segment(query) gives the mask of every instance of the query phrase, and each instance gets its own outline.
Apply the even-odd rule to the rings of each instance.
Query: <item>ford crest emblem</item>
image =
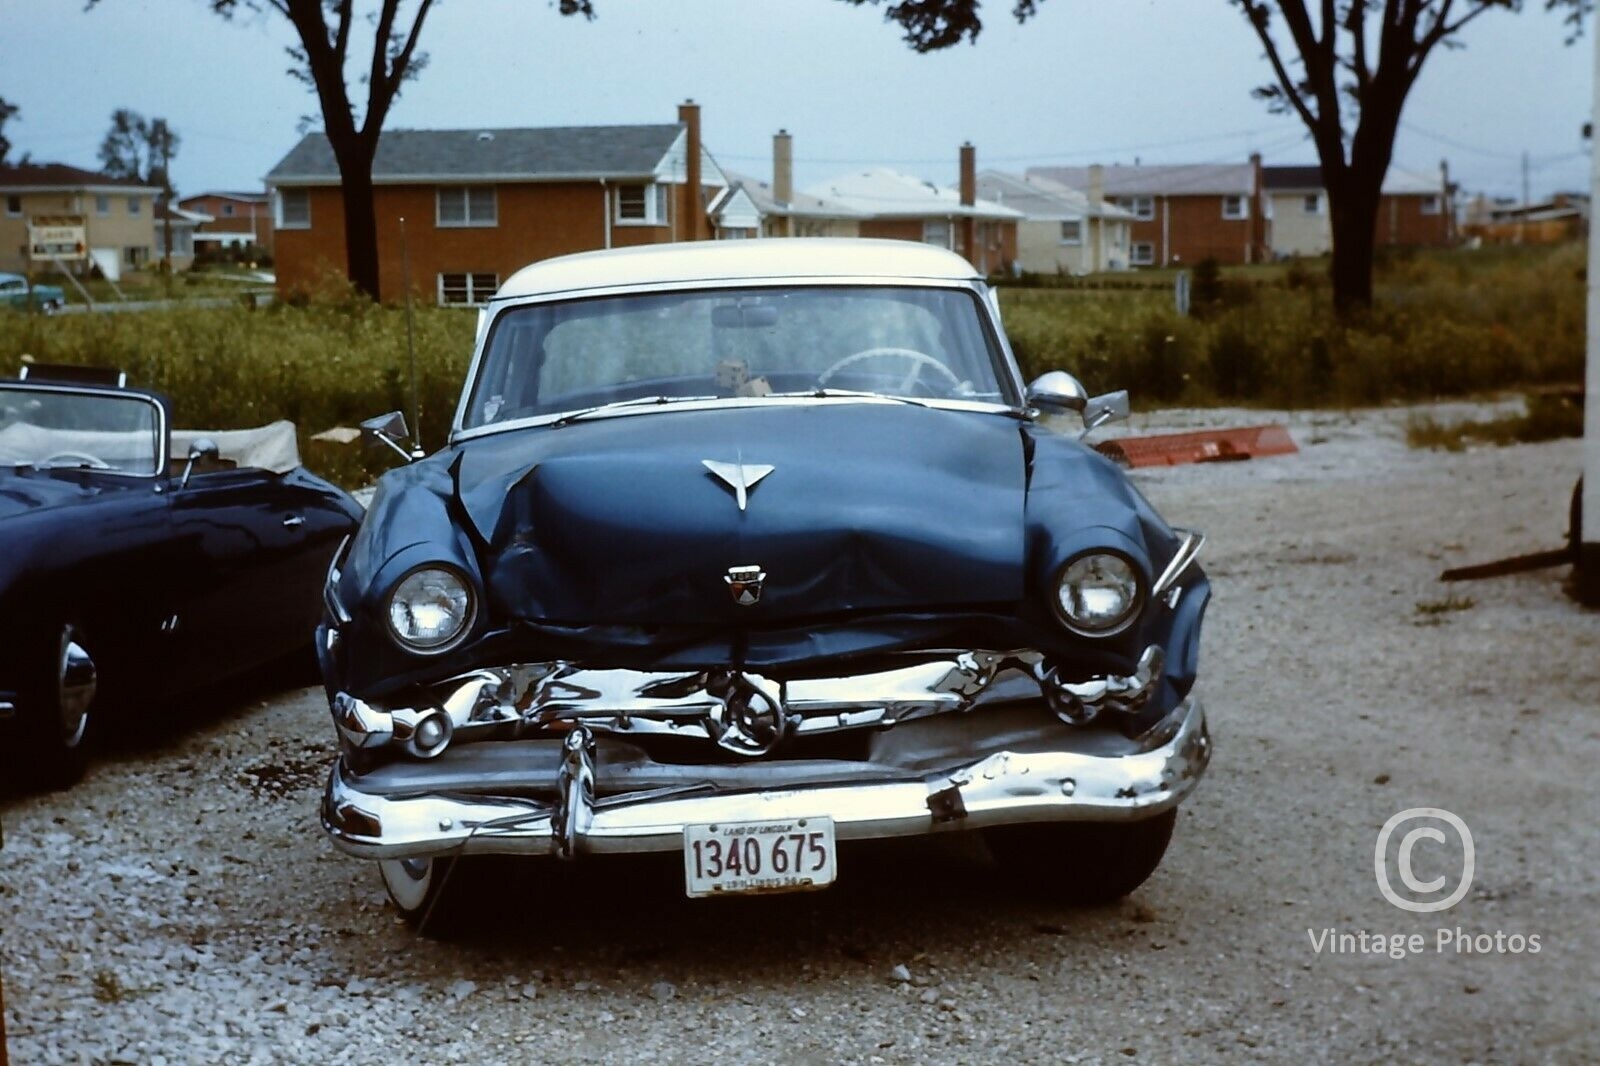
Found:
[[[759,602],[761,596],[766,575],[758,565],[729,567],[724,579],[735,603],[746,607],[753,606]]]

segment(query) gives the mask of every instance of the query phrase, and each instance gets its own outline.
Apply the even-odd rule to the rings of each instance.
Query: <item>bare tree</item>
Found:
[[[372,169],[381,132],[402,86],[424,70],[428,56],[417,48],[435,0],[374,0],[358,13],[356,0],[204,0],[213,12],[229,19],[241,10],[277,13],[291,24],[300,43],[289,51],[292,60],[291,75],[305,83],[318,97],[325,133],[339,169],[345,222],[345,244],[348,276],[356,288],[376,300],[380,294],[377,231],[373,197]],[[359,20],[373,27],[370,56],[359,55],[352,47],[352,35]],[[593,17],[592,0],[557,0],[560,14]],[[359,119],[351,91],[352,82],[366,87]]]
[[[182,140],[163,118],[147,119],[139,113],[126,109],[118,109],[112,114],[110,127],[97,153],[105,173],[114,177],[132,179],[161,188],[163,199],[170,199],[175,191],[170,176],[170,161],[177,153]]]
[[[1404,104],[1424,65],[1438,48],[1460,47],[1459,32],[1489,10],[1522,11],[1525,0],[1318,0],[1308,7],[1307,0],[1227,0],[1241,11],[1263,46],[1274,80],[1255,91],[1273,110],[1295,114],[1307,128],[1317,152],[1328,197],[1333,237],[1332,283],[1335,308],[1343,315],[1371,304],[1373,256],[1383,180],[1388,170]],[[922,53],[976,38],[981,31],[980,0],[905,0],[887,6],[885,16],[903,26],[907,43]],[[1543,0],[1546,10],[1564,10],[1574,32],[1593,0]],[[1036,13],[1037,0],[1017,0],[1011,13],[1020,22]],[[844,0],[852,4],[879,4],[883,0]]]
[[[15,105],[0,97],[0,165],[5,165],[7,156],[13,143],[4,134],[4,128],[8,120],[14,118],[20,111],[19,105]]]

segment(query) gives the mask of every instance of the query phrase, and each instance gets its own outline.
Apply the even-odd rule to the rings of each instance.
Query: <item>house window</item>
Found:
[[[749,239],[756,237],[755,228],[743,227],[718,228],[717,238],[722,240]]]
[[[1129,197],[1113,198],[1112,202],[1131,211],[1138,220],[1147,221],[1154,219],[1155,215],[1154,196],[1133,196]]]
[[[1436,195],[1430,195],[1422,198],[1420,205],[1420,211],[1422,215],[1437,215],[1441,213],[1441,198]]]
[[[146,246],[126,246],[123,250],[123,263],[130,268],[137,268],[142,266],[150,260],[150,248]]]
[[[1313,215],[1321,213],[1321,198],[1320,194],[1309,194],[1304,197],[1303,202],[1303,213]]]
[[[1153,265],[1155,260],[1154,253],[1154,246],[1152,242],[1134,242],[1131,246],[1130,262],[1134,265],[1139,266]]]
[[[1222,201],[1222,215],[1223,219],[1240,220],[1248,218],[1248,208],[1246,198],[1242,196],[1223,196]]]
[[[496,189],[492,186],[438,187],[436,201],[436,224],[441,227],[491,227],[497,224]]]
[[[949,249],[953,247],[951,241],[952,232],[951,223],[947,220],[926,220],[923,224],[923,232],[922,239],[923,243]]]
[[[282,189],[277,192],[277,212],[276,227],[284,229],[308,229],[311,225],[311,211],[309,189]]]
[[[98,217],[105,217],[109,216],[111,209],[110,197],[101,195],[95,197],[95,212]]]
[[[1060,223],[1060,243],[1066,245],[1079,245],[1082,241],[1082,220],[1065,220]]]
[[[138,197],[128,197],[127,203],[128,215],[135,216],[142,214],[142,203]]]
[[[221,206],[221,213],[223,217],[234,217],[235,211],[235,206],[231,203],[226,203]]]
[[[5,210],[7,217],[21,217],[22,213],[22,201],[20,195],[8,195],[6,198],[6,205]]]
[[[618,185],[616,203],[616,222],[624,224],[649,225],[664,225],[668,223],[667,186],[659,184]]]
[[[185,257],[193,255],[193,233],[186,228],[174,227],[172,231],[173,242],[172,251],[173,256]],[[155,230],[155,238],[154,253],[157,258],[164,258],[166,254],[165,247],[165,225],[158,225]]]
[[[444,305],[477,306],[487,301],[498,288],[498,276],[493,273],[440,273],[437,280],[439,304]]]

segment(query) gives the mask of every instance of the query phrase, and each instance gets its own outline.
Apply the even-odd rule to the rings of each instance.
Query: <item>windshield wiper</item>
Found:
[[[607,403],[567,413],[546,424],[553,429],[594,415],[616,410],[645,406],[659,406],[682,402],[713,400],[719,398],[713,395],[703,396],[675,396],[655,395]]]
[[[817,386],[803,391],[772,394],[781,397],[806,397],[827,399],[832,398],[862,398],[882,400],[927,408],[930,404],[916,399],[869,391],[839,389],[821,386]]]

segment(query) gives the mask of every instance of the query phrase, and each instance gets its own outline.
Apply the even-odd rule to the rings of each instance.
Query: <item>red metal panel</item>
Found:
[[[1286,427],[1282,425],[1260,426],[1117,438],[1096,444],[1097,450],[1125,466],[1142,467],[1204,462],[1235,461],[1267,456],[1295,454],[1298,450]]]

